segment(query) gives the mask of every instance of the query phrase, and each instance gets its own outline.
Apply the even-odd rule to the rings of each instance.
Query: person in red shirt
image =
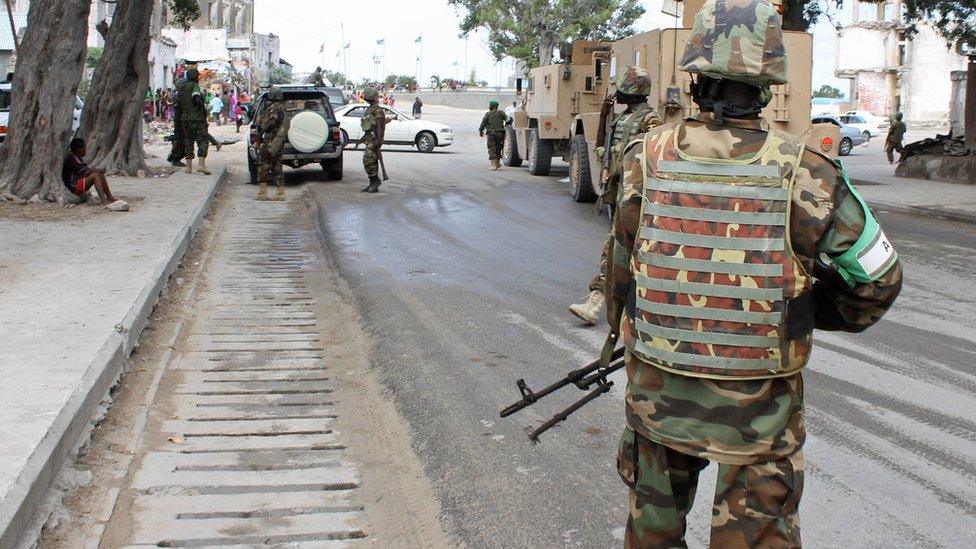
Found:
[[[113,211],[126,211],[130,208],[127,203],[114,197],[108,185],[104,172],[90,168],[83,160],[87,153],[87,146],[85,140],[80,138],[73,138],[69,146],[69,153],[62,164],[62,180],[69,191],[84,200],[89,190],[94,187],[105,207]]]

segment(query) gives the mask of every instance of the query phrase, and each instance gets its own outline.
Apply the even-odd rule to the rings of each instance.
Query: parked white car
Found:
[[[877,116],[868,111],[860,110],[848,111],[839,117],[842,122],[857,129],[868,138],[878,137],[884,132],[888,125],[888,120],[883,117]]]
[[[454,143],[454,132],[449,126],[433,121],[416,119],[388,106],[380,105],[390,122],[386,125],[385,140],[385,145],[406,145],[415,146],[421,152],[431,152],[437,147],[446,147]],[[343,143],[357,142],[362,138],[361,121],[368,105],[364,103],[346,105],[335,110],[336,117],[340,124]]]
[[[6,137],[10,113],[11,97],[11,82],[0,83],[0,144],[4,141]],[[84,103],[79,97],[76,97],[74,106],[72,132],[75,132],[80,126],[80,120]]]

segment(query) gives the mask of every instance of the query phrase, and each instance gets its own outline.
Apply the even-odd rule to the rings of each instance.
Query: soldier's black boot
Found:
[[[368,186],[362,189],[362,192],[373,193],[377,193],[379,188],[381,184],[381,181],[378,176],[371,176],[369,180],[370,182]]]

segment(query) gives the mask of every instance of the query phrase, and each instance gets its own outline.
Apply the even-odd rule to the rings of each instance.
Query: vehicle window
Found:
[[[345,104],[345,99],[341,90],[335,89],[329,89],[324,91],[328,97],[330,103],[334,106],[340,106]]]
[[[321,98],[305,99],[298,98],[292,99],[290,98],[285,100],[285,108],[288,114],[292,116],[303,111],[312,111],[322,113],[326,113],[325,100]]]
[[[11,94],[10,90],[0,90],[0,110],[6,111],[10,109],[10,100]]]
[[[851,116],[842,116],[841,115],[840,120],[845,123],[850,123]]]
[[[867,122],[861,117],[857,116],[851,116],[848,121],[845,122],[849,123],[853,123],[858,124]]]
[[[349,117],[360,118],[364,117],[365,111],[365,107],[357,107],[353,108],[346,112],[345,116]]]
[[[830,123],[831,123],[839,127],[842,126],[841,122],[835,119],[828,119]]]

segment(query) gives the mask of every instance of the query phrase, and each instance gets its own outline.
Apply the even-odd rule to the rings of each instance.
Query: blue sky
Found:
[[[385,59],[386,72],[415,75],[418,71],[418,56],[422,58],[423,80],[435,73],[444,78],[466,76],[473,68],[479,77],[493,85],[506,79],[513,71],[513,61],[494,62],[482,33],[474,33],[466,40],[459,37],[458,25],[462,17],[444,0],[375,0],[369,3],[329,0],[255,0],[255,25],[257,32],[278,34],[282,42],[282,57],[294,65],[296,72],[309,72],[319,65],[334,70],[345,67],[344,56],[339,54],[344,43],[349,43],[348,56],[349,73],[356,79],[382,74],[384,64],[375,65],[374,56]],[[815,29],[814,88],[826,82],[846,90],[846,81],[833,78],[835,55],[835,32],[829,22],[823,21]],[[673,25],[673,18],[660,13],[663,0],[649,0],[644,3],[647,12],[635,27],[640,32]],[[375,44],[379,40],[385,41],[383,46]],[[420,43],[414,41],[420,36],[424,37]]]

